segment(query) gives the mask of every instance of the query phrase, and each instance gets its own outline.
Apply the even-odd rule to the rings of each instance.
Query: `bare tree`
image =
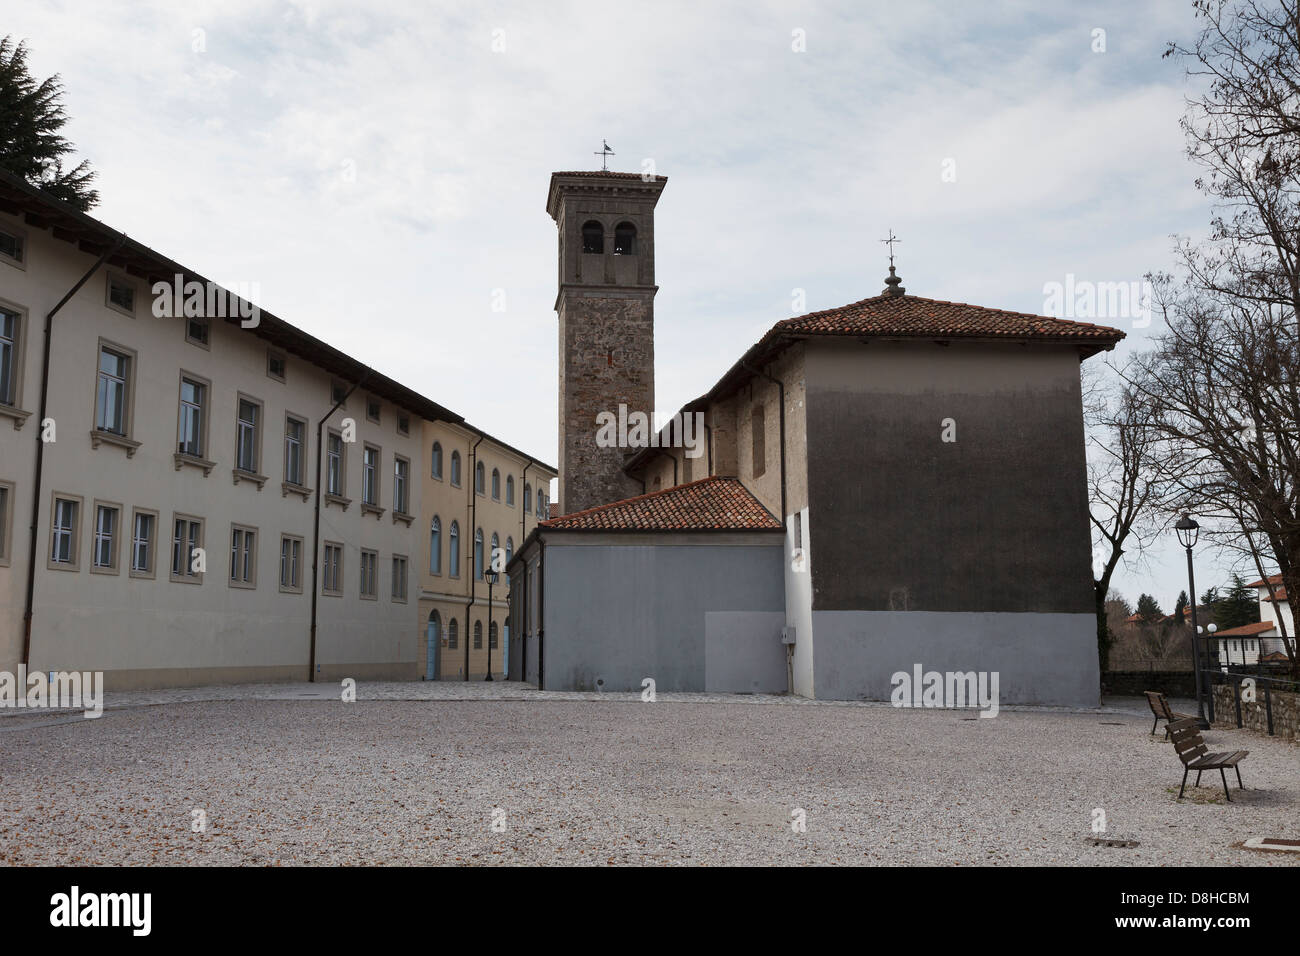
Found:
[[[1193,7],[1202,30],[1190,49],[1174,44],[1165,54],[1182,59],[1201,92],[1190,100],[1183,121],[1190,159],[1204,171],[1195,183],[1214,205],[1210,234],[1203,242],[1177,241],[1178,276],[1152,276],[1166,330],[1152,351],[1136,358],[1123,375],[1150,410],[1150,421],[1163,446],[1162,464],[1175,495],[1172,504],[1195,512],[1209,538],[1225,548],[1248,549],[1263,578],[1262,556],[1276,565],[1289,594],[1300,594],[1300,274],[1300,18],[1296,0],[1197,0]],[[1294,651],[1284,642],[1294,666]]]

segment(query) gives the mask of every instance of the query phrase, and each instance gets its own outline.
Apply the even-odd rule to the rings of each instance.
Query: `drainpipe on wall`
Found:
[[[481,435],[469,451],[472,464],[470,470],[471,480],[468,484],[471,502],[470,519],[470,545],[469,554],[471,567],[469,573],[471,585],[471,595],[466,607],[464,680],[469,681],[470,651],[472,636],[472,628],[470,618],[471,610],[475,603],[476,595],[476,575],[477,569],[474,551],[474,537],[477,533],[476,520],[477,490],[477,448],[485,438]],[[484,540],[483,546],[485,550],[488,542]]]
[[[545,541],[540,533],[538,538],[539,548],[538,573],[538,691],[544,690],[544,633],[545,629],[544,618],[544,577]]]
[[[521,476],[521,483],[518,490],[519,496],[521,515],[521,535],[520,546],[522,547],[527,535],[526,528],[526,521],[528,508],[524,506],[525,500],[523,494],[523,489],[526,485],[526,475],[530,466],[534,463],[530,458],[528,462],[524,467]]]
[[[368,379],[371,374],[368,370],[318,422],[316,436],[317,458],[315,472],[314,515],[311,613],[310,628],[309,682],[316,682],[317,660],[318,588],[318,569],[320,542],[320,522],[322,489],[321,482],[322,459],[324,454],[323,441],[323,430],[326,422],[346,401],[348,397]]]
[[[71,289],[66,293],[45,317],[41,386],[37,425],[37,444],[29,545],[28,568],[25,597],[23,646],[21,662],[25,666],[30,664],[31,633],[34,610],[34,596],[40,503],[42,498],[44,443],[42,439],[43,423],[47,417],[53,318],[62,308],[122,245],[126,240],[126,235],[119,232],[115,241]]]
[[[768,380],[778,386],[779,396],[780,486],[781,514],[780,519],[784,527],[786,521],[787,493],[786,487],[785,420],[784,387],[782,382],[765,372],[760,371],[743,362],[741,366],[752,373]]]

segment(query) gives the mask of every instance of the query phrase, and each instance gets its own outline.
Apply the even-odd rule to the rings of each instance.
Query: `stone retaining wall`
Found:
[[[1274,736],[1300,742],[1300,694],[1278,691],[1271,691],[1271,705]],[[1236,727],[1236,714],[1233,685],[1216,685],[1214,689],[1215,727]],[[1241,702],[1242,727],[1267,735],[1267,721],[1263,686],[1257,686],[1255,702]]]

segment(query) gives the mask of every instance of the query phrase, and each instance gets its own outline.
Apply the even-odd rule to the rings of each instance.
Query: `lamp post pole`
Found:
[[[483,573],[489,587],[488,602],[488,608],[487,673],[484,681],[493,681],[491,666],[492,634],[492,593],[493,587],[497,580],[498,572],[490,569]]]
[[[1199,525],[1185,512],[1175,527],[1180,542],[1186,549],[1189,580],[1189,595],[1191,614],[1191,637],[1193,652],[1195,685],[1198,717],[1203,729],[1208,729],[1202,684],[1202,672],[1200,658],[1199,628],[1197,624],[1197,610],[1192,549],[1198,537]]]

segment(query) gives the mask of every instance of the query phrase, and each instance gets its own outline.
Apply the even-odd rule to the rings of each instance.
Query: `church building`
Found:
[[[1125,337],[1113,328],[909,295],[891,264],[883,292],[846,305],[779,321],[713,385],[657,431],[640,427],[654,413],[654,212],[667,178],[599,171],[553,173],[546,207],[559,229],[559,511],[529,534],[510,562],[511,617],[524,640],[511,642],[509,673],[554,690],[638,690],[650,678],[658,691],[788,692],[811,698],[889,700],[895,672],[997,672],[1001,703],[1095,706],[1099,687],[1079,364]]]

